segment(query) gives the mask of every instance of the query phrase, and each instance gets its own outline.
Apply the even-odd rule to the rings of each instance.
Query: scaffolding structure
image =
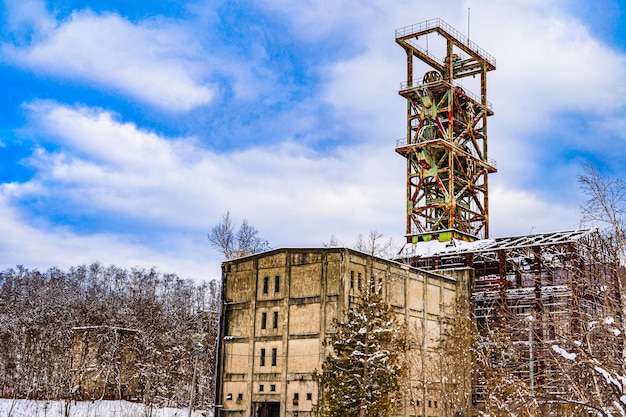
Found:
[[[407,79],[401,85],[399,94],[407,100],[407,120],[406,137],[397,141],[395,151],[407,159],[407,207],[406,232],[407,244],[433,240],[448,241],[453,238],[470,241],[489,237],[488,220],[488,174],[496,172],[495,162],[487,157],[487,117],[494,113],[487,99],[486,73],[495,69],[495,59],[465,36],[440,19],[432,19],[421,23],[396,30],[396,41],[407,53]],[[462,79],[479,77],[480,92],[478,96],[459,84]],[[443,39],[444,58],[440,59],[430,51]],[[428,67],[424,75],[416,74],[419,60]],[[433,36],[439,37],[431,42],[431,48],[428,40]]]
[[[506,341],[505,350],[516,354],[502,359],[509,372],[526,383],[531,390],[556,398],[567,396],[571,388],[563,376],[564,368],[554,368],[554,361],[548,360],[554,353],[550,348],[565,337],[580,334],[581,328],[598,309],[608,304],[602,298],[611,284],[610,279],[602,269],[606,261],[598,261],[606,251],[596,229],[580,229],[576,230],[480,240],[472,242],[452,241],[447,243],[437,242],[424,242],[414,245],[406,245],[401,254],[402,259],[415,267],[454,275],[454,271],[472,270],[472,278],[468,283],[468,294],[479,331],[484,335],[495,328]],[[479,378],[474,383],[474,403],[483,402],[484,381]]]

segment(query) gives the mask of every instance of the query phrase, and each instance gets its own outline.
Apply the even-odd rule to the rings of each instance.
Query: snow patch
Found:
[[[563,349],[557,345],[551,345],[552,349],[558,354],[564,358],[570,360],[575,360],[575,359],[577,355],[574,353],[570,353]]]
[[[146,408],[144,404],[125,401],[115,401],[99,400],[97,401],[79,401],[70,403],[69,417],[144,417],[148,415],[155,417],[179,417],[188,415],[188,409],[168,408]],[[66,401],[57,401],[10,399],[0,399],[0,416],[27,417],[64,417]],[[198,410],[192,412],[192,417],[212,417],[212,411]]]

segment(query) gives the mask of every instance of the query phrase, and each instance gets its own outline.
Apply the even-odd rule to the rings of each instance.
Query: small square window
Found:
[[[239,393],[237,399],[238,401],[242,401],[243,399],[243,394],[241,393]]]
[[[307,393],[306,396],[307,401],[312,401],[312,393]]]
[[[294,395],[293,399],[295,400],[299,400],[299,393],[294,393]]]
[[[276,386],[275,384],[271,384],[270,387],[270,391],[275,392],[276,390]]]
[[[260,384],[259,387],[259,392],[264,392],[264,384]]]

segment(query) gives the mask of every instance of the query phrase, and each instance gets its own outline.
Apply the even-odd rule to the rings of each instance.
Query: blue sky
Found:
[[[393,42],[395,29],[438,16],[465,33],[467,29],[467,9],[471,10],[470,38],[497,58],[497,70],[488,75],[488,95],[496,114],[489,119],[490,157],[496,159],[499,172],[490,177],[491,235],[498,236],[578,228],[578,210],[585,197],[579,192],[576,177],[588,161],[608,176],[624,173],[626,134],[626,7],[619,1],[497,0],[440,1],[356,2],[346,0],[260,1],[105,0],[11,0],[0,5],[0,263],[2,269],[20,264],[32,268],[65,267],[95,261],[123,266],[155,267],[190,278],[207,279],[219,277],[220,255],[208,245],[206,234],[227,210],[239,222],[246,217],[273,246],[318,246],[332,235],[349,247],[358,235],[375,229],[401,244],[404,227],[405,160],[394,152],[395,140],[404,135],[405,102],[396,92],[405,72],[404,51]]]

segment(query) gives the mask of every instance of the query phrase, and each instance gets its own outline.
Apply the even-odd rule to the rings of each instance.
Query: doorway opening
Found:
[[[280,413],[280,402],[258,402],[254,404],[254,417],[279,417]]]

